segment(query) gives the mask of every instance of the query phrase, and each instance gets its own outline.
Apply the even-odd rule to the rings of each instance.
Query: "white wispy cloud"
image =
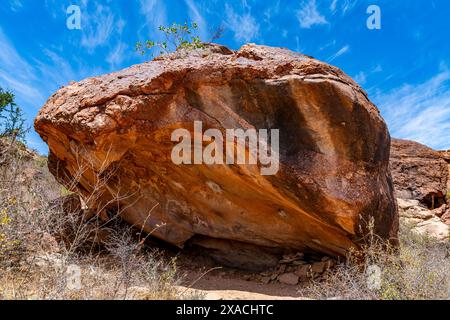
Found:
[[[128,46],[124,43],[122,42],[118,42],[116,46],[109,52],[107,59],[107,61],[113,69],[120,65],[125,59],[125,56],[128,49]]]
[[[67,85],[69,81],[79,80],[77,73],[73,69],[70,63],[60,56],[56,51],[45,48],[41,51],[45,54],[45,62],[35,59],[34,62],[35,67],[41,76],[46,79],[46,82],[49,87],[53,87],[55,89],[60,86]]]
[[[365,72],[362,71],[360,72],[352,78],[358,83],[358,84],[363,85],[365,84],[367,80],[367,76]]]
[[[87,49],[88,54],[93,55],[98,47],[106,48],[108,51],[106,59],[112,69],[118,67],[125,59],[127,55],[125,51],[127,47],[122,41],[121,38],[127,23],[120,15],[120,11],[109,1],[104,5],[94,2],[86,0],[81,0],[82,14],[82,29],[81,46]],[[146,10],[151,10],[148,6]]]
[[[66,17],[61,15],[62,12],[66,12],[67,7],[68,7],[67,3],[63,3],[62,1],[54,0],[45,0],[44,2],[44,6],[53,19],[61,19],[61,17],[65,18]],[[87,2],[88,1],[82,1],[82,6],[85,7]]]
[[[333,0],[330,5],[330,11],[335,12],[336,10],[338,0]]]
[[[417,141],[436,149],[450,149],[450,71],[444,70],[425,82],[413,85],[406,84],[398,88],[395,88],[386,93],[376,93],[373,99],[380,109],[387,123],[392,136]]]
[[[3,31],[0,26],[0,85],[5,89],[10,89],[21,96],[22,99],[31,103],[36,103],[36,101],[41,101],[43,97],[33,84],[36,79],[35,70],[26,60],[21,57]]]
[[[342,15],[345,15],[351,12],[358,2],[358,0],[344,0],[341,7],[342,13]]]
[[[335,46],[337,42],[336,39],[334,39],[326,43],[320,47],[319,48],[320,51],[327,50],[325,49],[331,48]]]
[[[126,21],[121,18],[120,17],[117,21],[116,25],[118,34],[122,34],[123,31],[126,25]]]
[[[20,95],[20,98],[29,103],[33,104],[38,102],[43,101],[44,97],[36,87],[29,83],[21,81],[16,78],[14,74],[9,74],[1,72],[0,77],[1,83],[3,83],[2,87],[12,90],[15,95]]]
[[[300,45],[300,40],[298,36],[295,36],[295,38],[296,46],[295,51],[300,53],[301,52],[303,51]]]
[[[29,64],[26,59],[21,56],[0,26],[0,87],[6,90],[11,90],[16,96],[16,102],[26,114],[27,122],[27,126],[32,126],[32,121],[39,108],[44,102],[46,97],[41,88],[46,82],[39,79],[43,79],[38,77],[39,71]],[[26,138],[28,144],[42,152],[46,152],[46,147],[35,132],[31,131]]]
[[[382,66],[379,64],[377,64],[372,70],[371,72],[374,73],[382,72],[383,70]]]
[[[166,8],[163,1],[153,0],[139,0],[140,8],[140,13],[144,16],[146,21],[145,26],[148,32],[153,33],[159,26],[163,25],[167,25],[167,19]]]
[[[350,50],[350,46],[348,45],[346,45],[337,51],[337,52],[327,59],[327,60],[329,63],[333,61],[337,58],[348,52]]]
[[[249,13],[244,13],[241,15],[237,14],[231,6],[225,3],[226,22],[226,26],[234,33],[234,39],[238,42],[248,42],[255,39],[259,36],[259,31],[260,27],[258,23],[254,17]]]
[[[41,45],[39,59],[33,56],[27,55],[27,52],[19,52],[0,26],[0,88],[11,90],[16,96],[16,101],[25,113],[27,120],[27,125],[31,127],[34,119],[38,111],[50,94],[63,85],[67,85],[70,80],[79,80],[89,75],[104,73],[103,69],[96,72],[92,69],[84,69],[82,60],[77,61],[78,57],[72,57],[71,63],[57,53],[64,49],[60,48]],[[27,136],[27,141],[32,147],[37,148],[40,152],[45,153],[47,149],[46,145],[42,142],[33,130]],[[73,65],[74,61],[78,68],[74,69]]]
[[[263,12],[265,24],[266,23],[268,24],[269,30],[273,28],[272,19],[275,16],[279,14],[280,10],[280,0],[278,0],[276,1],[271,3],[271,5]]]
[[[81,45],[87,48],[91,53],[97,47],[107,44],[108,41],[115,29],[115,24],[116,22],[115,17],[111,10],[107,7],[102,5],[96,5],[95,10],[93,14],[88,15],[86,11],[83,13],[82,20],[82,29],[83,35],[81,41]]]
[[[23,5],[22,0],[10,0],[10,9],[15,12],[23,8]]]
[[[197,23],[198,27],[199,35],[203,41],[208,41],[208,32],[207,23],[204,18],[201,14],[199,9],[193,0],[185,0],[185,2],[189,9],[189,17],[191,21]]]
[[[352,78],[359,84],[362,85],[366,84],[368,78],[373,74],[378,73],[383,71],[382,65],[378,64],[368,71],[361,71]]]
[[[358,3],[358,0],[332,0],[330,4],[329,9],[332,15],[336,15],[335,14],[340,12],[342,16],[344,16],[350,13],[355,7]]]
[[[316,0],[308,0],[307,2],[303,2],[301,8],[297,11],[297,15],[296,15],[302,29],[303,28],[308,29],[315,25],[320,25],[329,24],[325,17],[319,12],[316,4]]]
[[[0,26],[0,64],[1,68],[8,70],[12,70],[17,69],[19,72],[19,76],[22,71],[25,74],[30,74],[31,78],[33,76],[32,72],[32,68],[18,53],[15,48],[7,37]]]

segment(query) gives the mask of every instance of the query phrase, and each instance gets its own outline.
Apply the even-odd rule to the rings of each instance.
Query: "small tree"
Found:
[[[25,127],[25,120],[24,115],[20,107],[16,105],[15,100],[14,94],[8,91],[4,91],[0,86],[0,137],[11,137],[14,139],[24,140],[26,132],[29,131]]]
[[[139,42],[136,43],[136,50],[143,55],[155,48],[159,50],[158,54],[166,54],[181,49],[191,49],[204,48],[204,44],[198,35],[196,35],[198,28],[197,22],[189,25],[186,21],[183,25],[174,23],[170,26],[167,27],[163,26],[159,26],[158,30],[164,33],[165,40],[160,42],[149,40],[145,41],[145,43]]]

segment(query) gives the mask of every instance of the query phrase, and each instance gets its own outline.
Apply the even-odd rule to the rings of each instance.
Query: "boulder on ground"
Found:
[[[449,233],[450,227],[439,219],[438,217],[434,217],[430,219],[422,222],[421,222],[412,230],[420,234],[425,235],[440,241],[448,241],[449,237]]]
[[[279,282],[284,284],[291,285],[297,285],[299,281],[299,276],[298,276],[294,273],[285,273],[283,274],[282,274],[277,278]]]
[[[398,198],[397,201],[399,209],[399,214],[400,218],[404,218],[413,220],[414,219],[419,221],[424,220],[430,219],[434,216],[433,212],[426,207],[420,204],[419,200],[411,200]]]
[[[368,224],[373,218],[374,232],[385,239],[397,238],[398,218],[391,177],[388,167],[390,138],[386,125],[377,109],[359,86],[339,69],[306,56],[284,49],[253,45],[246,45],[236,52],[213,44],[205,49],[169,55],[118,72],[84,80],[59,89],[46,103],[35,120],[35,129],[49,145],[49,168],[62,183],[75,182],[77,191],[86,199],[95,192],[95,206],[117,211],[128,222],[170,243],[182,247],[196,235],[291,251],[310,251],[343,257],[366,234]],[[279,170],[274,175],[261,175],[262,164],[203,164],[177,165],[170,158],[176,143],[170,139],[174,129],[185,128],[194,136],[194,121],[202,121],[203,130],[218,129],[223,133],[227,129],[279,129]],[[248,146],[236,145],[238,152],[249,154]]]

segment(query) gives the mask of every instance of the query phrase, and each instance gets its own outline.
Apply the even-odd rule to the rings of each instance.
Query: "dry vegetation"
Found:
[[[162,257],[158,251],[148,247],[139,231],[122,223],[118,215],[106,223],[95,215],[87,222],[58,199],[71,193],[60,186],[48,171],[46,158],[29,151],[23,144],[0,138],[0,299],[128,299],[132,298],[149,299],[196,299],[202,296],[187,295],[175,288],[179,281],[175,262]],[[387,252],[375,236],[369,234],[364,258],[355,254],[351,255],[348,261],[327,272],[323,277],[312,282],[298,293],[303,296],[320,299],[450,299],[450,264],[448,243],[438,243],[429,238],[412,233],[408,226],[401,226],[400,248],[388,248]],[[95,191],[87,201],[94,202],[98,196]],[[100,187],[108,177],[96,181]],[[77,271],[81,271],[81,277],[76,277]]]
[[[0,299],[128,299],[132,298],[149,299],[168,299],[199,298],[201,297],[183,295],[175,288],[178,281],[175,261],[163,259],[157,251],[147,247],[144,241],[138,241],[135,229],[126,225],[117,217],[110,222],[106,223],[95,216],[87,222],[74,212],[70,212],[60,197],[70,193],[56,182],[48,171],[45,158],[31,152],[23,144],[5,139],[0,139]],[[99,179],[99,184],[106,182]],[[96,199],[94,193],[91,200]]]
[[[310,283],[307,287],[301,290],[302,295],[317,299],[329,299],[370,300],[374,299],[389,300],[427,300],[450,299],[450,250],[449,242],[441,243],[425,235],[420,235],[411,231],[411,226],[401,225],[399,236],[400,244],[399,248],[386,247],[373,234],[369,235],[363,249],[364,258],[357,254],[350,254],[349,259],[324,275],[321,279]]]

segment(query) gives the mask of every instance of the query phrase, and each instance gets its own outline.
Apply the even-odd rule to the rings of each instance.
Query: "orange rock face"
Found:
[[[448,171],[447,188],[447,193],[449,193],[450,191],[450,150],[446,150],[444,151],[439,151],[440,154],[444,160],[445,161],[447,162],[448,167]]]
[[[419,143],[413,141],[397,139],[392,139],[390,163],[395,189],[396,197],[406,199],[414,199],[418,200],[429,207],[431,210],[439,207],[446,202],[445,198],[447,193],[448,167],[446,162],[443,157],[439,152]]]
[[[338,256],[345,255],[366,232],[365,224],[373,217],[375,232],[385,239],[397,237],[398,219],[390,173],[388,169],[390,137],[385,124],[378,111],[360,87],[340,70],[311,58],[283,49],[252,45],[247,45],[235,52],[219,46],[211,45],[204,50],[173,54],[111,74],[84,80],[61,89],[49,99],[36,118],[35,128],[50,148],[49,165],[52,173],[66,185],[75,180],[72,188],[78,191],[89,205],[120,213],[123,218],[159,238],[181,247],[195,239],[197,244],[204,238],[240,243],[284,251],[312,251]],[[280,129],[280,168],[276,175],[261,175],[259,165],[240,164],[228,165],[176,165],[171,160],[171,151],[176,143],[171,141],[171,132],[179,127],[193,131],[194,121],[202,121],[204,129]],[[96,184],[98,192],[94,202],[90,197]]]

